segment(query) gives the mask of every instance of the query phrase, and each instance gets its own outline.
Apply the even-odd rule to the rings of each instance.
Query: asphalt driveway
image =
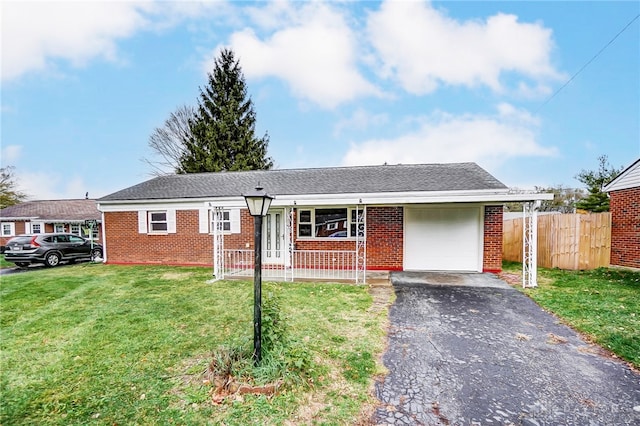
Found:
[[[540,308],[527,297],[492,275],[476,274],[401,273],[391,276],[397,298],[390,310],[389,346],[382,359],[390,374],[375,387],[381,405],[375,410],[374,424],[425,425],[640,425],[640,376],[622,363],[607,356],[601,349],[582,340],[579,335]]]

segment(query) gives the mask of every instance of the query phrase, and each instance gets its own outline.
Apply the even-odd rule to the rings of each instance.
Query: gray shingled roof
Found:
[[[36,218],[40,220],[65,220],[74,221],[92,219],[97,220],[101,220],[101,212],[97,210],[96,200],[90,199],[68,199],[66,200],[48,200],[28,201],[12,206],[0,210],[0,218]]]
[[[158,177],[111,194],[99,199],[98,203],[104,201],[200,198],[238,196],[254,189],[258,183],[271,195],[296,195],[360,193],[377,193],[423,191],[485,190],[491,189],[503,190],[507,187],[475,163],[455,163],[448,164],[393,165],[298,169],[187,174]]]

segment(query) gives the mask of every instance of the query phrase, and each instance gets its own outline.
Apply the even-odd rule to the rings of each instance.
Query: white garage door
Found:
[[[410,270],[481,271],[480,246],[480,207],[470,208],[405,208],[405,235],[404,270]]]

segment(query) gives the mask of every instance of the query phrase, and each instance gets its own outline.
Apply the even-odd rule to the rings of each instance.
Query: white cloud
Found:
[[[19,159],[22,151],[22,146],[18,145],[8,145],[3,147],[1,151],[2,165],[10,165],[14,163]]]
[[[22,171],[16,170],[15,176],[15,180],[19,189],[27,195],[28,199],[35,200],[68,199],[72,198],[76,199],[80,198],[84,198],[85,194],[89,189],[83,178],[79,176],[64,176],[57,173]],[[98,194],[89,193],[93,197]]]
[[[330,108],[364,95],[380,95],[379,91],[362,76],[356,67],[358,48],[355,35],[340,12],[323,3],[306,3],[294,11],[285,5],[271,10],[281,23],[280,27],[269,38],[262,40],[253,29],[248,28],[233,34],[230,39],[230,45],[237,54],[247,78],[276,77],[285,81],[290,87],[295,96],[315,103],[325,108]],[[273,26],[277,23],[265,12],[259,19],[260,26]]]
[[[87,0],[81,1],[2,1],[2,81],[14,80],[29,72],[55,70],[56,62],[63,60],[75,67],[85,66],[89,61],[99,58],[109,61],[118,61],[117,41],[130,37],[140,30],[159,30],[176,25],[186,19],[202,18],[204,13],[215,13],[219,14],[228,12],[228,5],[224,2],[171,2],[142,0],[98,1]]]
[[[129,36],[139,28],[145,25],[146,21],[141,12],[145,3],[127,2],[55,2],[12,1],[4,3],[2,19],[3,47],[2,80],[10,80],[30,71],[48,69],[55,59],[65,59],[75,66],[81,66],[91,59],[101,57],[110,60],[116,60],[116,51],[115,40]]]
[[[355,130],[362,131],[387,124],[389,120],[389,116],[386,114],[371,114],[361,108],[357,108],[350,117],[338,121],[334,127],[334,136],[338,136],[345,131]]]
[[[269,30],[273,30],[281,28],[296,17],[296,12],[292,4],[287,0],[277,0],[268,2],[265,6],[259,7],[247,7],[245,11],[253,23],[261,28]]]
[[[495,115],[469,115],[456,116],[440,113],[421,119],[417,129],[412,132],[393,139],[373,139],[358,143],[353,143],[343,159],[343,164],[348,165],[415,163],[460,162],[476,162],[493,169],[511,158],[534,156],[554,156],[558,153],[555,147],[543,147],[536,142],[536,131],[539,124],[537,119],[525,111],[519,110],[507,104],[500,104]]]
[[[532,79],[553,79],[562,77],[550,63],[550,54],[553,47],[552,31],[539,24],[521,23],[515,15],[499,14],[490,17],[485,21],[476,20],[461,22],[449,17],[443,12],[432,7],[430,3],[417,1],[385,1],[378,11],[369,14],[367,26],[367,33],[380,58],[382,65],[380,74],[384,77],[395,79],[407,91],[413,94],[426,94],[434,91],[441,85],[461,85],[471,87],[485,85],[496,91],[504,90],[501,80],[503,73],[514,72]]]

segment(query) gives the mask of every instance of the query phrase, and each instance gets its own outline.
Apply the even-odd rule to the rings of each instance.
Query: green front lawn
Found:
[[[231,348],[237,342],[252,343],[253,284],[249,282],[227,281],[207,283],[212,271],[203,268],[129,267],[94,264],[81,264],[59,268],[43,269],[2,277],[0,284],[0,424],[219,424],[234,425],[257,424],[354,424],[374,401],[370,391],[373,376],[382,370],[377,360],[383,350],[387,297],[382,297],[377,305],[366,287],[342,284],[294,283],[264,283],[263,294],[278,293],[280,312],[292,348],[268,359],[265,365],[248,372],[252,378],[235,378],[251,385],[280,384],[276,394],[215,394],[215,385],[206,373],[215,352],[220,355],[221,344]],[[273,379],[280,357],[296,370],[286,373],[281,380]]]
[[[640,368],[640,272],[603,268],[590,271],[569,271],[538,268],[538,287],[525,290],[526,294],[544,308],[554,313],[573,328],[587,335],[590,339],[629,362],[637,368]],[[521,272],[521,264],[504,263],[505,272]]]

